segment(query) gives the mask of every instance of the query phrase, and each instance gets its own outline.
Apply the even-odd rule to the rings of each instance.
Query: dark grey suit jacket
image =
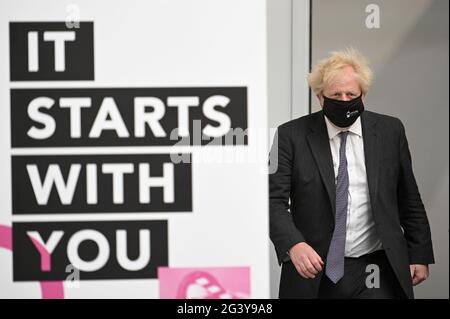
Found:
[[[300,276],[291,262],[286,260],[286,254],[293,245],[303,241],[309,244],[325,262],[334,227],[335,201],[335,179],[329,140],[323,111],[314,113],[291,121],[278,127],[270,154],[270,166],[277,166],[277,171],[269,175],[270,193],[270,236],[276,250],[282,269],[279,294],[280,298],[317,298],[322,272],[314,279],[305,279]],[[399,119],[367,111],[364,111],[361,117],[366,169],[372,211],[377,230],[390,263],[404,291],[409,298],[413,298],[409,264],[429,264],[434,263],[432,244],[429,224],[413,173],[410,154],[404,128]]]

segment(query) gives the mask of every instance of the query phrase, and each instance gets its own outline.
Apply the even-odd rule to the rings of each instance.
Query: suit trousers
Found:
[[[406,297],[388,260],[384,250],[380,250],[355,258],[345,257],[344,276],[335,284],[324,274],[322,275],[318,297],[320,299],[405,299]]]

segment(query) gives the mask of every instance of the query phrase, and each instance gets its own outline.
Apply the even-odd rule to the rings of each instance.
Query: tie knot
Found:
[[[339,134],[341,141],[345,141],[347,137],[349,132],[347,131],[343,131],[339,133]]]

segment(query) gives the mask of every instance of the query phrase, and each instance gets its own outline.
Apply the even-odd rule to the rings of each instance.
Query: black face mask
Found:
[[[364,106],[360,94],[360,96],[352,100],[348,101],[344,101],[332,99],[325,96],[322,97],[324,98],[323,111],[324,113],[331,122],[335,125],[342,128],[351,126],[357,119],[361,115],[364,110]]]

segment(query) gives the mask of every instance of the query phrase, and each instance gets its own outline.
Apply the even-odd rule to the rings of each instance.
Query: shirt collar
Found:
[[[336,126],[332,124],[330,120],[325,116],[324,116],[327,128],[329,139],[331,140],[341,132],[346,131],[348,131],[359,136],[360,137],[362,137],[362,132],[361,119],[360,117],[348,128],[343,129]]]

